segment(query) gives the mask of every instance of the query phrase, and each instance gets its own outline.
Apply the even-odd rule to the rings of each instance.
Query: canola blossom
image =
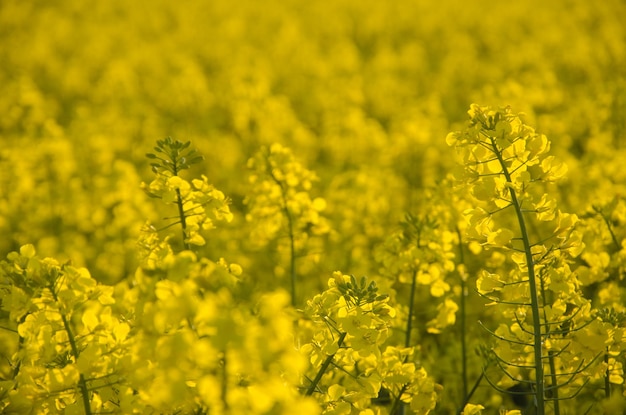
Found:
[[[623,1],[484,2],[452,0],[433,2],[350,0],[306,2],[295,1],[97,2],[66,0],[47,2],[0,1],[0,237],[0,414],[425,415],[616,414],[626,412],[626,313],[626,71],[626,6]]]

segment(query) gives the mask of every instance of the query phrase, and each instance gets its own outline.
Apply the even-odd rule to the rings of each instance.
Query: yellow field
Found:
[[[623,372],[626,320],[626,25],[626,3],[620,0],[589,2],[572,0],[507,2],[463,1],[295,1],[31,1],[5,0],[0,3],[0,306],[0,413],[326,414],[392,415],[413,413],[464,414],[617,414],[626,410]]]

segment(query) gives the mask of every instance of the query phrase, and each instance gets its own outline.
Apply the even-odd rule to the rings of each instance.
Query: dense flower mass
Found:
[[[626,71],[626,5],[622,0],[491,2],[451,0],[424,2],[358,0],[142,2],[61,0],[53,2],[0,1],[0,254],[0,412],[16,414],[294,414],[314,415],[503,414],[613,414],[625,412],[626,316]]]

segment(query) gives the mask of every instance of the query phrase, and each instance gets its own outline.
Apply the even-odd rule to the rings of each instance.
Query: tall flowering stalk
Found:
[[[466,287],[468,274],[464,260],[463,237],[456,224],[460,217],[457,213],[464,204],[459,201],[457,196],[449,191],[444,182],[440,188],[426,191],[420,199],[425,201],[423,206],[414,206],[415,214],[407,213],[398,230],[390,235],[376,250],[376,258],[381,264],[380,273],[391,280],[396,291],[395,299],[402,318],[402,327],[396,328],[404,333],[404,347],[422,347],[430,340],[438,342],[437,354],[448,357],[458,353],[459,361],[446,366],[434,354],[421,352],[421,357],[437,363],[437,375],[443,376],[461,365],[461,389],[445,388],[443,401],[451,405],[455,394],[461,394],[463,403],[460,408],[470,399],[467,361],[469,337],[466,332]],[[452,206],[448,205],[451,197],[457,202]],[[458,373],[454,372],[454,381],[458,380]]]
[[[228,201],[222,193],[207,183],[206,177],[187,181],[178,174],[200,159],[187,143],[165,139],[157,142],[156,153],[148,155],[157,176],[146,188],[149,194],[177,207],[178,213],[167,227],[181,225],[183,237],[183,247],[171,247],[166,236],[162,241],[156,231],[145,232],[140,244],[144,251],[144,257],[131,285],[125,290],[124,312],[133,318],[136,327],[131,355],[137,368],[128,375],[139,401],[131,412],[238,414],[288,413],[290,407],[298,407],[301,412],[313,415],[318,411],[313,399],[298,394],[295,386],[306,362],[292,345],[293,331],[292,319],[284,310],[288,307],[289,295],[282,291],[242,294],[242,267],[224,260],[213,261],[191,250],[191,246],[205,244],[200,231],[213,228],[218,221],[231,219]]]
[[[252,188],[245,202],[248,206],[247,221],[256,223],[251,236],[254,244],[263,245],[280,236],[285,236],[288,243],[289,261],[290,290],[292,298],[292,305],[296,306],[298,274],[296,266],[296,258],[305,248],[311,236],[319,236],[329,232],[329,226],[322,213],[327,205],[323,198],[311,198],[310,191],[314,182],[318,180],[317,176],[296,160],[290,149],[276,143],[268,147],[261,148],[257,154],[249,160],[248,165],[252,172],[249,178]]]
[[[112,311],[114,306],[113,287],[100,284],[92,278],[87,269],[60,263],[52,258],[38,258],[33,245],[23,245],[18,252],[11,252],[5,260],[0,261],[0,304],[3,310],[11,309],[9,315],[0,319],[0,327],[11,332],[17,341],[17,348],[11,358],[12,373],[10,379],[4,379],[0,387],[0,400],[3,413],[81,413],[86,414],[107,412],[124,400],[125,382],[125,356],[128,351],[127,337],[131,328]]]
[[[580,293],[579,282],[569,266],[571,259],[579,255],[583,248],[580,234],[574,228],[578,220],[577,216],[559,211],[556,201],[548,192],[551,184],[563,178],[566,172],[565,166],[547,153],[551,147],[548,139],[523,123],[521,115],[513,114],[509,108],[494,109],[473,104],[469,110],[470,120],[467,129],[449,134],[446,140],[449,145],[455,147],[461,156],[464,169],[463,181],[475,206],[465,212],[469,237],[480,242],[484,249],[501,251],[506,256],[501,267],[481,270],[477,282],[478,292],[502,308],[502,314],[509,322],[490,332],[499,340],[493,350],[496,363],[505,373],[499,382],[488,381],[497,388],[503,390],[518,382],[531,390],[537,415],[546,413],[546,403],[551,402],[556,414],[560,411],[560,401],[577,393],[582,386],[580,374],[599,375],[594,368],[595,355],[576,342],[575,332],[583,327],[589,316],[589,303]],[[572,393],[562,397],[561,390],[567,390]]]
[[[373,414],[373,400],[380,396],[381,391],[387,391],[393,403],[386,413],[396,415],[399,408],[405,404],[416,415],[426,415],[436,407],[438,387],[426,371],[412,360],[414,348],[387,345],[391,327],[391,321],[395,316],[396,311],[389,303],[388,295],[379,293],[375,282],[369,281],[364,277],[358,280],[354,277],[335,272],[328,282],[328,289],[309,300],[305,309],[313,334],[311,340],[301,347],[301,352],[309,357],[311,365],[304,378],[303,394],[315,396],[321,404],[324,415]]]
[[[419,340],[413,331],[415,329],[417,293],[418,287],[428,287],[429,294],[438,301],[436,309],[431,311],[437,315],[426,324],[426,331],[436,335],[455,323],[458,306],[450,293],[452,288],[448,278],[455,268],[455,255],[453,251],[457,242],[455,232],[448,231],[445,227],[440,225],[433,215],[421,215],[405,214],[405,220],[401,222],[401,230],[390,235],[385,242],[376,252],[376,257],[382,264],[381,272],[386,276],[396,281],[400,291],[410,292],[407,300],[408,312],[405,334],[405,348],[414,345]]]
[[[181,177],[180,173],[203,160],[203,156],[199,155],[195,149],[189,149],[190,141],[182,142],[168,137],[162,140],[157,140],[157,144],[154,148],[155,152],[146,154],[151,161],[152,169],[156,176],[151,183],[142,185],[149,196],[160,199],[166,204],[174,204],[177,209],[177,215],[166,219],[174,220],[161,228],[163,230],[180,223],[182,234],[182,242],[184,249],[190,249],[192,245],[201,246],[206,243],[200,231],[215,228],[214,222],[222,220],[231,221],[232,217],[229,207],[229,201],[222,192],[214,188],[208,181],[207,177],[203,175],[200,179],[194,179],[190,182]],[[147,230],[154,229],[148,225]]]

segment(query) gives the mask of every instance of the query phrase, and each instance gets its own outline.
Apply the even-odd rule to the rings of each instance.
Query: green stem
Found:
[[[534,264],[529,237],[522,209],[513,186],[509,186],[509,190],[511,197],[511,201],[516,213],[522,238],[528,274],[532,316],[533,320],[534,344],[534,360],[536,395],[537,415],[545,415],[545,397],[544,376],[542,350],[542,338],[539,303]],[[493,138],[489,137],[494,152],[499,162],[506,180],[509,185],[513,183],[511,176],[502,157],[501,151],[497,146]]]
[[[20,371],[21,367],[21,360],[18,360],[12,374],[12,379],[15,379],[18,375]],[[18,350],[21,350],[24,344],[25,340],[23,337],[18,334]],[[26,319],[26,317],[31,313],[26,313],[20,320],[18,324],[18,325],[24,323]],[[16,333],[18,333],[17,331],[16,329]]]
[[[606,363],[607,367],[605,374],[604,385],[605,383],[605,396],[608,400],[611,396],[610,375],[610,371],[608,366],[609,362],[609,358],[608,349],[607,347],[607,351],[604,356],[604,362]]]
[[[291,299],[291,303],[294,308],[297,303],[296,298],[296,264],[295,241],[294,222],[293,217],[288,207],[288,202],[284,185],[274,174],[272,170],[272,167],[269,161],[269,154],[266,159],[267,163],[267,171],[272,179],[279,187],[281,191],[281,195],[283,206],[283,211],[287,220],[288,231],[290,246],[290,277]]]
[[[560,404],[558,382],[556,371],[556,365],[555,361],[556,353],[553,351],[548,351],[548,359],[550,370],[551,390],[552,394],[551,398],[554,403],[554,415],[560,415]],[[546,309],[547,303],[546,305],[547,294],[545,288],[544,279],[540,277],[540,283],[541,295],[543,303],[543,309],[544,321],[547,322],[548,320]],[[550,326],[546,324],[546,339],[550,334]]]
[[[478,378],[474,384],[470,392],[466,395],[465,396],[464,401],[462,405],[458,411],[458,415],[462,415],[464,409],[471,399],[473,395],[479,386],[484,376],[484,369],[483,371]]]
[[[617,238],[613,230],[613,228],[609,219],[604,213],[603,211],[598,208],[594,206],[593,209],[601,216],[607,227],[609,231],[613,243],[617,249],[621,249],[621,245],[617,239]]]
[[[311,384],[307,389],[305,393],[306,396],[311,396],[316,389],[321,379],[332,362],[336,353],[336,352],[331,355],[327,356],[315,377],[311,383]],[[341,347],[346,336],[348,332],[342,332],[338,340],[338,347]]]
[[[81,392],[83,404],[85,411],[85,415],[90,415],[92,414],[90,406],[89,393],[88,385],[84,376],[81,372],[79,375],[79,381],[78,385]],[[67,333],[71,349],[75,362],[77,362],[80,355],[76,342],[75,337],[71,329],[71,327],[65,315],[61,313],[61,317],[66,333]],[[56,303],[59,303],[58,297],[53,287],[49,287],[49,288]]]
[[[405,338],[405,347],[411,347],[411,339],[412,325],[414,310],[415,296],[417,281],[416,283],[418,270],[414,270],[412,278],[409,303],[409,309],[407,321],[407,326]],[[404,392],[408,386],[408,385],[404,385],[397,397],[393,401],[392,408],[389,413],[393,415],[398,411],[398,415],[404,414],[405,407],[403,402],[401,402],[401,397]],[[417,245],[419,249],[419,237]],[[405,363],[407,359],[405,358],[403,363]]]
[[[395,399],[389,412],[390,415],[395,415],[397,410],[400,409],[403,411],[399,413],[404,413],[404,406],[400,406],[403,402],[401,401],[401,397],[404,392],[405,392],[409,385],[405,384],[401,389],[396,399]]]
[[[183,202],[181,194],[179,189],[175,189],[176,194],[177,198],[177,203],[180,220],[182,230],[183,244],[185,250],[189,250],[191,245],[186,241],[187,237],[186,232],[187,225],[186,224],[186,217],[184,211]]]
[[[221,391],[220,390],[221,399],[225,410],[227,413],[229,408],[227,396],[228,386],[228,379],[227,364],[226,353],[225,351],[221,354],[223,355],[222,362],[223,367],[222,368]]]
[[[549,365],[551,373],[550,372],[551,386],[551,390],[552,394],[551,399],[554,403],[554,415],[560,415],[560,409],[559,388],[557,382],[556,366],[555,361],[555,357],[556,353],[551,350],[548,354]]]
[[[295,308],[297,303],[296,298],[296,266],[295,243],[295,239],[293,225],[293,220],[285,201],[285,213],[287,217],[288,223],[288,229],[290,245],[290,270],[291,292],[291,302],[293,307]]]
[[[462,360],[462,396],[468,396],[468,385],[467,362],[467,350],[466,327],[466,282],[462,275],[460,274],[461,280],[460,316]],[[464,265],[464,254],[462,242],[462,237],[460,229],[457,226],[456,230],[459,240],[458,249],[459,247],[459,263]]]
[[[415,295],[417,282],[417,277],[418,271],[416,268],[413,272],[412,279],[410,294],[409,305],[409,310],[407,322],[407,327],[405,341],[405,347],[410,347],[411,343],[411,337],[413,317],[414,311]],[[419,250],[421,247],[421,231],[418,227],[417,233],[416,244],[416,248]]]
[[[176,188],[175,191],[177,200],[176,200],[182,231],[183,242],[183,246],[185,250],[189,250],[190,246],[186,240],[187,238],[186,230],[187,226],[186,221],[186,217],[184,209],[184,204],[181,193],[180,194],[180,189]],[[172,170],[174,176],[178,176],[178,168],[177,161],[174,157],[172,160],[173,167]]]
[[[409,309],[407,321],[407,327],[405,339],[405,347],[410,347],[411,343],[412,322],[413,318],[415,294],[416,288],[417,270],[414,270],[412,278],[409,303]]]

